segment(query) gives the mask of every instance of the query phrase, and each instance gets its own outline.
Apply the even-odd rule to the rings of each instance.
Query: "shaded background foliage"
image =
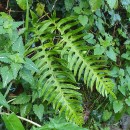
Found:
[[[94,49],[88,53],[95,55],[103,55],[105,58],[106,63],[105,63],[107,67],[110,71],[109,75],[113,81],[115,85],[114,90],[114,94],[115,92],[117,98],[116,100],[110,96],[106,99],[99,95],[95,89],[91,94],[90,89],[86,89],[86,87],[83,83],[82,79],[78,84],[80,88],[80,91],[82,94],[85,109],[84,113],[88,121],[86,124],[90,129],[94,129],[94,127],[101,127],[100,124],[102,122],[107,122],[109,125],[113,122],[117,122],[125,114],[130,114],[130,93],[129,95],[130,87],[130,67],[129,63],[130,57],[129,59],[130,48],[129,43],[130,45],[130,35],[129,33],[130,29],[129,25],[130,21],[130,4],[129,0],[112,0],[114,1],[108,0],[104,1],[98,0],[59,0],[33,0],[30,8],[36,15],[40,22],[48,19],[47,17],[55,16],[59,18],[63,18],[69,16],[75,16],[76,18],[85,29],[81,32],[85,34],[84,39],[89,46],[94,46]],[[5,12],[9,14],[17,21],[24,21],[26,18],[26,11],[23,11],[17,4],[15,0],[9,1],[9,5],[7,8],[7,1],[3,0],[1,2],[0,10]],[[48,120],[48,117],[52,117],[54,113],[52,110],[51,106],[47,107],[45,102],[44,106],[48,112],[45,113],[46,117],[44,120]],[[22,87],[21,86],[21,83],[16,83],[13,85],[17,87],[13,93],[16,95],[24,91],[17,89]],[[30,17],[29,26],[32,27],[35,22],[35,19],[34,22],[31,14],[28,16]],[[17,105],[14,109],[12,104],[12,109],[15,113],[19,113],[19,107],[24,107]],[[31,109],[31,104],[23,104],[29,109],[27,110]],[[28,85],[24,80],[22,84],[27,84],[22,86],[28,86]],[[24,87],[23,89],[28,91],[28,87]],[[91,126],[91,122],[95,124],[95,126]],[[25,97],[29,100],[27,95],[31,93],[28,93]],[[31,38],[31,33],[28,37]],[[38,99],[37,101],[39,104],[40,102]],[[32,115],[36,112],[29,114]],[[36,116],[34,120],[37,120]],[[12,94],[12,89],[10,93]]]

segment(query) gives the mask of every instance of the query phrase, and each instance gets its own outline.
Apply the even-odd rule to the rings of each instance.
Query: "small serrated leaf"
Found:
[[[0,71],[2,78],[3,83],[3,87],[6,87],[9,82],[13,79],[13,74],[11,68],[10,70],[7,66],[3,66],[5,67],[2,67]]]
[[[40,121],[41,121],[44,113],[44,107],[41,103],[38,107],[38,105],[34,105],[33,108],[34,113],[36,114]]]
[[[11,61],[7,56],[11,55],[9,54],[11,53],[4,53],[0,54],[0,61],[6,63],[10,63]]]
[[[22,69],[22,65],[21,64],[13,63],[11,65],[12,73],[13,71],[14,80],[17,76],[18,72],[20,69],[21,67]]]
[[[23,40],[22,42],[22,37],[20,36],[14,43],[12,47],[12,50],[15,51],[19,52],[20,55],[23,55],[25,50],[24,49]]]
[[[32,62],[33,61],[28,58],[25,59],[25,63],[24,67],[29,70],[33,71],[38,72],[37,66]]]
[[[7,58],[10,58],[13,62],[18,63],[24,63],[24,60],[22,56],[18,53],[15,54],[7,56],[9,57]]]
[[[9,106],[8,103],[5,98],[0,91],[0,105],[1,105],[9,109],[11,108]]]
[[[24,104],[29,102],[31,98],[30,96],[25,93],[23,93],[18,96],[16,98],[12,103],[13,104]]]
[[[20,77],[32,85],[34,85],[34,79],[31,72],[28,70],[24,68],[20,71]]]

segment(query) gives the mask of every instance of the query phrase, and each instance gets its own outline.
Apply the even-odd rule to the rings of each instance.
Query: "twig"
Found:
[[[9,0],[7,0],[6,9],[7,10],[8,10],[9,4]]]
[[[55,0],[55,1],[52,7],[52,11],[54,9],[56,4],[57,0]]]
[[[42,126],[30,120],[20,116],[17,116],[18,118],[22,120],[30,123],[38,127],[40,127]],[[1,112],[0,111],[0,115],[5,115],[3,114],[10,115],[9,113]]]

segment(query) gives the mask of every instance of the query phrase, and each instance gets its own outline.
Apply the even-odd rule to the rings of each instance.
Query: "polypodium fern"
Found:
[[[35,28],[32,29],[32,33],[33,35],[31,39],[26,46],[26,55],[29,55],[39,69],[41,71],[35,74],[38,80],[37,87],[39,91],[39,97],[43,96],[44,100],[48,100],[48,102],[53,104],[54,108],[60,112],[65,111],[66,118],[69,120],[73,120],[76,124],[81,124],[82,120],[83,120],[81,95],[77,90],[78,89],[75,85],[75,80],[73,76],[78,75],[78,79],[84,78],[84,83],[93,90],[95,84],[98,92],[106,96],[110,93],[111,95],[115,96],[113,92],[112,93],[113,88],[113,84],[111,80],[107,76],[107,69],[102,69],[103,65],[99,63],[105,62],[103,61],[101,56],[88,55],[90,50],[92,47],[87,46],[83,40],[82,40],[84,35],[82,32],[84,28],[79,26],[79,22],[75,21],[73,17],[69,17],[58,21],[57,19],[55,20],[50,19],[34,25]],[[73,75],[70,70],[74,73]],[[64,62],[67,61],[67,65],[66,62]]]
[[[65,111],[65,113],[67,120],[71,120],[78,124],[82,124],[83,123],[82,106],[82,99],[81,94],[77,91],[78,87],[75,86],[75,79],[73,75],[72,75],[70,70],[65,67],[65,61],[61,59],[57,58],[58,54],[56,51],[52,50],[52,46],[49,42],[44,45],[41,44],[39,47],[37,47],[30,49],[30,53],[31,51],[35,53],[36,53],[32,58],[32,59],[36,64],[39,69],[39,73],[36,75],[38,79],[37,87],[39,91],[39,95],[40,97],[43,96],[45,101],[46,99],[48,102],[53,104],[53,107],[61,113],[64,111]],[[64,66],[63,64],[64,62]]]
[[[71,18],[66,18],[62,20],[57,23],[57,28],[61,34],[61,41],[60,41],[58,46],[62,46],[61,55],[62,58],[67,59],[68,63],[68,68],[70,68],[70,70],[73,70],[75,76],[78,75],[78,79],[80,79],[83,77],[85,85],[87,82],[87,87],[90,87],[92,91],[94,86],[96,83],[96,88],[98,92],[102,94],[103,96],[107,96],[109,93],[113,96],[115,97],[114,93],[112,92],[114,85],[110,78],[106,78],[108,77],[108,72],[107,70],[102,68],[103,67],[105,67],[105,63],[104,65],[102,64],[106,61],[104,60],[102,60],[102,56],[100,56],[88,55],[89,49],[90,51],[92,47],[87,46],[84,41],[83,38],[83,33],[80,31],[83,31],[83,27],[78,27],[77,29],[73,29],[75,26],[75,20],[72,20],[75,18],[73,18],[69,17]]]

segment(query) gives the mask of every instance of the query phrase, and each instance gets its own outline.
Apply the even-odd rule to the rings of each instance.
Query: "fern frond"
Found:
[[[65,112],[66,118],[73,121],[78,124],[82,124],[83,120],[82,109],[82,98],[81,94],[77,91],[78,87],[75,86],[75,80],[74,76],[78,76],[78,80],[83,79],[85,84],[92,90],[96,86],[97,91],[106,97],[109,93],[115,97],[113,91],[113,85],[112,81],[108,77],[108,72],[105,66],[102,56],[89,55],[93,47],[87,46],[83,39],[84,33],[83,34],[84,27],[81,27],[74,17],[69,17],[58,21],[51,20],[46,20],[39,24],[34,25],[35,29],[36,30],[32,30],[33,36],[31,40],[26,45],[26,55],[29,55],[39,69],[40,71],[35,74],[38,79],[37,88],[41,97],[42,95],[44,100],[48,100],[49,103],[52,103],[54,108],[59,111],[59,113]],[[72,75],[71,70],[73,73]]]
[[[102,59],[102,56],[87,55],[90,50],[90,46],[89,48],[85,43],[83,39],[83,35],[82,30],[83,32],[83,27],[78,27],[77,29],[78,24],[75,28],[75,20],[73,20],[73,18],[66,19],[62,20],[57,23],[58,27],[57,29],[58,29],[62,36],[61,36],[62,38],[59,44],[60,44],[60,48],[62,46],[63,49],[61,51],[61,56],[63,59],[67,59],[68,63],[68,68],[73,71],[73,72],[75,76],[78,75],[78,79],[81,79],[83,76],[84,83],[87,84],[87,87],[90,87],[92,91],[93,89],[93,87],[96,86],[97,91],[103,95],[104,96],[108,96],[106,95],[111,94],[114,98],[115,96],[114,92],[113,94],[113,89],[114,85],[110,78],[106,78],[108,77],[108,72],[106,69],[102,68],[102,62],[106,62],[105,61],[100,59]],[[69,29],[68,27],[68,24],[71,25]]]
[[[45,101],[46,99],[48,102],[53,104],[54,109],[60,113],[65,112],[66,118],[68,120],[73,121],[77,124],[82,124],[83,122],[83,115],[82,110],[83,112],[82,103],[82,98],[81,94],[77,91],[79,88],[75,86],[76,81],[73,75],[69,69],[67,69],[65,65],[66,63],[65,61],[59,58],[58,57],[58,53],[51,48],[53,48],[52,44],[48,43],[44,44],[37,47],[31,48],[27,52],[29,53],[34,52],[32,59],[35,63],[36,65],[39,69],[39,73],[36,74],[36,75],[38,79],[38,84],[37,88],[40,90],[39,94],[40,98],[42,95]],[[64,65],[62,64],[65,63]]]

